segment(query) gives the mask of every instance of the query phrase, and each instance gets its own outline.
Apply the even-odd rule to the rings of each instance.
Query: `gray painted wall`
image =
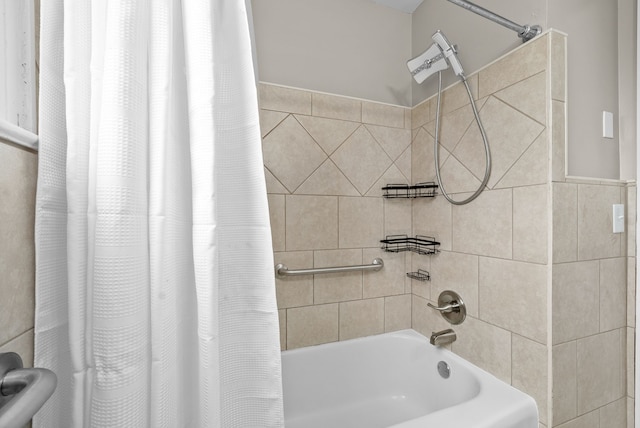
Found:
[[[420,53],[431,44],[431,34],[440,28],[458,48],[466,73],[471,74],[520,44],[520,40],[515,33],[443,0],[426,0],[411,16],[366,0],[253,0],[253,5],[260,80],[267,82],[406,106],[416,105],[436,92],[438,79],[432,78],[421,86],[414,83],[406,71],[405,60]],[[636,176],[635,105],[635,0],[569,0],[555,1],[539,0],[475,0],[478,4],[520,24],[536,24],[568,33],[568,171],[569,175],[613,179],[630,179]],[[615,139],[602,139],[602,110],[615,113]],[[455,81],[455,76],[445,72],[444,88]],[[584,27],[599,31],[582,31]]]
[[[376,4],[369,0],[252,0],[258,59],[259,80],[266,82],[406,106],[411,106],[411,84],[405,63],[410,56],[411,15]]]
[[[431,36],[436,30],[441,30],[453,44],[457,45],[460,59],[466,74],[469,75],[522,44],[516,33],[444,0],[425,0],[412,15],[412,55],[415,56],[421,53],[432,44]],[[546,0],[476,0],[475,3],[519,24],[537,24],[546,29]],[[437,92],[438,78],[434,76],[420,85],[413,82],[412,93],[414,106]],[[443,88],[457,81],[457,77],[448,71],[443,74]]]
[[[568,119],[568,175],[615,179],[620,177],[620,156],[617,132],[618,126],[614,127],[614,139],[606,139],[602,137],[602,111],[606,110],[614,113],[614,123],[619,119],[618,100],[618,16],[616,1],[588,0],[562,0],[548,3],[548,24],[552,27],[568,33],[568,101],[567,105]]]

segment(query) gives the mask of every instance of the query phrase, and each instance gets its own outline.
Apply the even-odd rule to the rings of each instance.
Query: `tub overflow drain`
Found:
[[[440,361],[437,365],[437,368],[438,372],[442,378],[447,379],[450,377],[450,368],[448,364],[444,361]]]

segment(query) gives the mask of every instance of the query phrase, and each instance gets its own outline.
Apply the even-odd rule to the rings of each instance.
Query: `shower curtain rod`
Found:
[[[512,21],[494,13],[469,1],[463,0],[448,0],[448,1],[477,14],[485,18],[495,22],[507,28],[517,32],[519,37],[523,40],[523,43],[528,41],[542,32],[542,28],[538,25],[520,25]]]

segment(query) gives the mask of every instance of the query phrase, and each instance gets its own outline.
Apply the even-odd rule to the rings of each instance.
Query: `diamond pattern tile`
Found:
[[[367,130],[369,131],[391,159],[396,160],[409,145],[411,141],[411,131],[407,129],[392,128],[383,126],[370,125],[366,125]]]
[[[327,154],[331,154],[360,126],[358,123],[346,121],[309,116],[297,115],[296,118],[314,139],[323,149]]]
[[[480,111],[480,116],[488,138],[492,157],[492,168],[491,177],[488,184],[491,189],[519,158],[530,145],[543,131],[544,127],[527,116],[494,97],[490,97]],[[472,124],[454,151],[453,155],[470,170],[474,175],[480,179],[484,176],[485,162],[484,145],[477,125]]]
[[[356,189],[329,158],[297,189],[296,194],[321,195],[359,196],[360,194]]]
[[[393,162],[365,127],[361,126],[350,136],[340,148],[330,157],[361,194],[365,194],[371,187],[382,175]]]
[[[278,180],[291,192],[295,191],[322,163],[328,157],[325,153],[293,116],[289,116],[263,139],[263,153],[265,165]]]
[[[546,73],[541,72],[533,76],[504,89],[496,93],[495,96],[542,124],[546,124]]]

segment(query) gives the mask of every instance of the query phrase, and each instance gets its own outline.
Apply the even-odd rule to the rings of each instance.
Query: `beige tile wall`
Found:
[[[635,362],[636,300],[636,233],[637,215],[636,211],[637,197],[637,187],[635,183],[627,186],[627,209],[625,215],[626,221],[627,247],[626,251],[627,259],[627,274],[626,281],[627,287],[626,336],[626,376],[627,428],[633,428],[635,420],[634,414],[635,386]]]
[[[386,260],[382,272],[278,279],[277,286],[283,350],[411,327],[426,335],[451,326],[426,305],[448,288],[460,292],[468,307],[468,319],[455,328],[459,338],[450,349],[532,396],[538,404],[541,427],[587,426],[621,428],[632,423],[635,316],[633,309],[635,254],[635,222],[635,188],[622,183],[578,180],[565,178],[565,36],[553,31],[525,45],[467,79],[491,144],[494,168],[486,190],[473,204],[453,206],[441,197],[408,201],[380,199],[380,186],[389,183],[412,183],[435,180],[432,144],[435,136],[435,97],[410,110],[266,84],[260,86],[261,116],[276,261],[298,268],[367,263],[377,256]],[[460,83],[443,91],[439,162],[446,189],[455,198],[464,198],[479,185],[485,169],[482,142],[464,87]],[[392,233],[423,234],[438,237],[441,252],[433,257],[383,253],[377,248],[380,237]],[[612,203],[627,203],[627,234],[611,234]],[[406,279],[405,272],[419,268],[431,271],[430,283]]]
[[[35,252],[33,240],[35,199],[37,168],[37,156],[34,152],[0,141],[0,232],[0,352],[16,352],[20,354],[26,367],[33,364],[34,290],[35,276]]]
[[[449,327],[425,303],[435,303],[440,292],[449,288],[459,292],[466,303],[469,316],[463,324],[453,327],[459,338],[452,346],[453,351],[534,397],[538,405],[543,426],[549,423],[549,342],[548,301],[550,290],[550,219],[551,195],[549,154],[551,133],[547,113],[550,73],[549,55],[553,38],[548,35],[526,45],[468,78],[491,148],[493,167],[487,187],[480,197],[468,205],[454,206],[439,197],[434,200],[414,200],[413,205],[413,233],[435,234],[442,242],[441,252],[430,260],[431,283],[427,285],[414,283],[413,328],[426,335],[437,329]],[[440,166],[445,189],[455,199],[463,199],[476,189],[483,177],[485,162],[482,139],[463,85],[457,84],[443,92],[440,143]],[[435,134],[436,99],[432,98],[413,109],[412,178],[414,182],[436,180],[432,147]]]
[[[259,87],[265,173],[267,178],[275,260],[293,269],[364,264],[379,256],[385,263],[384,270],[377,272],[290,277],[276,280],[278,304],[280,311],[282,349],[289,349],[402,329],[411,327],[411,291],[406,274],[411,263],[408,254],[382,253],[378,243],[386,234],[411,233],[411,201],[390,202],[381,198],[380,188],[386,183],[408,183],[411,176],[411,115],[409,109],[348,98],[264,84]]]

